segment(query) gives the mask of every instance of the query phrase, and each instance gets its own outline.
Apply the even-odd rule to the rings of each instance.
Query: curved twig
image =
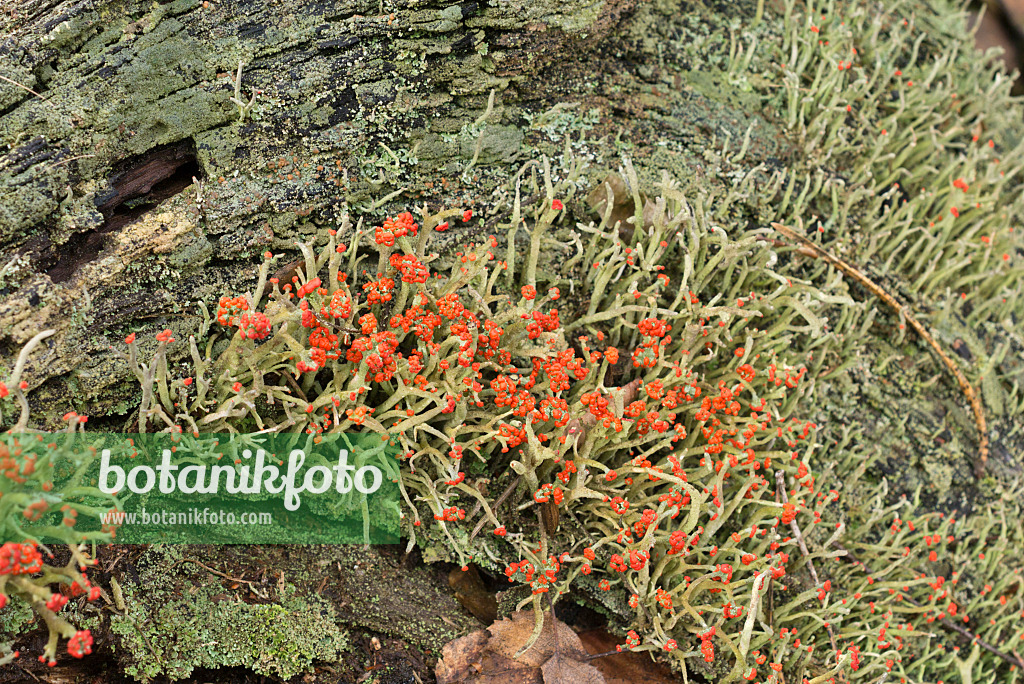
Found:
[[[962,392],[970,403],[979,435],[978,458],[973,464],[975,477],[979,479],[984,476],[989,450],[989,443],[987,427],[982,403],[980,397],[961,370],[944,351],[925,327],[911,313],[907,308],[858,269],[831,254],[804,236],[784,225],[772,222],[771,226],[788,238],[811,250],[815,255],[825,260],[858,282],[893,309],[910,324],[917,333],[932,349],[947,369],[956,379]]]

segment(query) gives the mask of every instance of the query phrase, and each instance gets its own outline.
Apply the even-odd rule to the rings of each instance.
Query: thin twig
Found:
[[[973,464],[975,477],[979,479],[984,476],[989,450],[988,432],[982,403],[980,397],[961,370],[944,351],[925,327],[911,313],[907,308],[881,287],[867,277],[863,272],[828,252],[809,239],[786,226],[778,223],[772,223],[772,227],[788,238],[810,249],[817,255],[857,281],[893,309],[911,325],[918,334],[932,349],[949,371],[956,379],[962,392],[970,403],[979,435],[978,458]]]
[[[590,654],[585,657],[580,660],[586,663],[599,658],[611,656],[620,654],[624,652],[618,649],[596,654]]]
[[[807,562],[809,571],[816,587],[821,585],[807,546],[795,517],[790,522],[790,526],[799,547]],[[788,495],[786,490],[785,475],[784,471],[778,469],[776,473],[777,491],[780,493],[783,503],[788,503]],[[825,626],[829,635],[832,648],[838,661],[840,654],[834,632],[830,623],[826,623]],[[840,672],[840,682],[846,682],[845,673]]]
[[[36,682],[41,682],[44,681],[40,679],[34,674],[29,670],[24,667],[19,663],[16,665],[24,672],[33,678]]]
[[[97,155],[91,154],[85,154],[72,157],[55,163],[44,168],[44,172],[50,171],[55,168],[79,159],[88,158],[93,158]]]
[[[802,553],[807,560],[809,569],[812,579],[816,586],[820,585],[820,581],[815,568],[813,562],[810,558],[810,553],[802,534],[798,524],[794,518],[790,523],[791,529]],[[780,492],[783,503],[788,503],[788,495],[786,491],[785,474],[783,470],[776,470],[776,476],[777,486]]]
[[[518,475],[496,501],[492,509],[496,516],[499,508],[518,486],[522,479],[522,475]],[[485,515],[478,523],[471,534],[467,542],[471,542],[479,533],[488,520]]]
[[[215,575],[222,577],[230,581],[247,584],[250,586],[250,590],[255,594],[266,600],[267,596],[259,591],[256,587],[254,582],[240,578],[236,578],[208,566],[197,560],[188,558],[184,558],[176,562],[173,567],[185,563],[192,563]]]
[[[284,377],[291,387],[297,392],[299,397],[304,401],[308,403],[308,400],[305,394],[297,382],[288,372],[285,372],[280,375]]]
[[[56,106],[39,93],[24,85],[7,77],[0,75],[0,79],[24,90],[30,93],[49,105],[50,106],[56,109]]]

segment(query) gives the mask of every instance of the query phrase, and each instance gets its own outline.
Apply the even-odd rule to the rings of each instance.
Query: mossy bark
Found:
[[[256,3],[144,2],[116,1],[95,3],[50,3],[11,11],[2,18],[0,110],[0,258],[7,266],[0,277],[0,330],[6,364],[11,367],[21,346],[40,329],[58,330],[33,358],[26,380],[47,421],[72,409],[95,416],[128,414],[132,406],[133,384],[108,348],[133,330],[143,336],[168,326],[178,334],[179,346],[202,322],[197,303],[250,288],[264,250],[292,250],[295,240],[333,223],[343,202],[368,214],[422,202],[479,205],[497,184],[498,168],[527,153],[522,113],[546,108],[569,89],[557,79],[566,65],[578,65],[615,42],[636,8],[630,1],[414,3],[412,9],[375,2]],[[496,101],[487,121],[470,131],[494,91]],[[240,99],[249,109],[232,102],[239,73]]]

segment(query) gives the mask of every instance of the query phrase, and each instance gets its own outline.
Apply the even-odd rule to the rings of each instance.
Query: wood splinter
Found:
[[[980,397],[961,370],[944,351],[924,326],[911,313],[907,308],[858,269],[829,253],[812,241],[783,224],[771,223],[772,227],[786,237],[809,250],[861,284],[905,319],[917,333],[932,349],[947,369],[956,379],[962,392],[969,401],[974,415],[976,427],[979,434],[978,457],[973,464],[975,477],[980,479],[984,476],[989,450],[988,432],[982,404]]]

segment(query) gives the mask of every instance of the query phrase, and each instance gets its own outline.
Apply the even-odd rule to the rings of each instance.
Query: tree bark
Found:
[[[202,319],[196,303],[251,289],[264,250],[282,251],[337,219],[342,204],[378,217],[419,202],[479,205],[509,174],[496,173],[530,151],[523,115],[547,110],[557,97],[582,88],[553,79],[586,72],[595,53],[612,45],[635,11],[636,0],[541,2],[530,0],[442,3],[326,2],[209,3],[192,0],[161,2],[83,1],[17,2],[0,17],[0,143],[0,331],[3,361],[11,368],[23,344],[42,329],[57,330],[33,355],[25,379],[48,424],[69,409],[113,420],[130,412],[135,387],[109,348],[133,331],[145,340],[167,326],[176,332],[179,358]],[[614,116],[615,104],[604,102],[603,116]]]

